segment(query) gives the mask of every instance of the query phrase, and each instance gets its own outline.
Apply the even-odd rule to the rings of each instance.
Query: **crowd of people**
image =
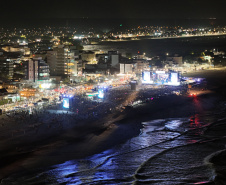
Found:
[[[140,104],[141,103],[150,102],[156,99],[160,96],[166,96],[181,91],[181,87],[167,87],[141,86],[137,87],[137,90],[133,91],[129,85],[122,85],[115,88],[104,89],[104,98],[100,101],[94,101],[90,99],[83,93],[74,94],[70,101],[70,109],[64,109],[61,104],[54,105],[41,107],[39,106],[31,108],[33,109],[19,110],[11,113],[8,118],[4,117],[0,118],[2,122],[1,126],[3,127],[7,124],[9,124],[7,120],[10,120],[10,122],[15,122],[17,125],[13,129],[12,133],[12,137],[15,137],[17,135],[23,135],[42,134],[46,133],[46,129],[48,130],[48,134],[53,130],[58,131],[62,131],[62,130],[80,126],[85,122],[93,122],[112,114],[121,114],[122,112],[126,112],[128,107],[131,108]]]

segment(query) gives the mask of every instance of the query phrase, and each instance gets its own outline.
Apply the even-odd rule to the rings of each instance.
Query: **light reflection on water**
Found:
[[[143,123],[144,127],[140,135],[131,139],[124,144],[112,149],[99,154],[94,155],[84,160],[77,161],[74,165],[77,166],[73,172],[73,168],[70,163],[68,165],[57,165],[55,169],[56,173],[56,179],[59,179],[59,172],[61,172],[60,177],[60,181],[57,182],[63,183],[62,175],[64,178],[64,182],[68,182],[78,184],[86,184],[98,182],[110,183],[118,181],[123,181],[126,183],[132,183],[134,180],[133,176],[142,163],[154,156],[157,155],[166,149],[185,144],[183,141],[175,141],[171,143],[164,143],[164,142],[168,141],[181,135],[177,130],[188,118],[183,119],[171,119],[167,120],[163,119],[159,120],[155,120],[148,122]],[[167,131],[165,130],[167,127]],[[161,147],[161,143],[163,143]],[[169,131],[172,130],[173,132]],[[62,172],[67,171],[69,172]]]
[[[199,119],[197,114],[193,118],[189,118],[195,121],[190,122],[188,118],[181,118],[161,119],[143,123],[144,128],[142,129],[141,134],[129,140],[125,143],[103,152],[84,159],[70,161],[57,165],[51,167],[51,170],[47,170],[43,172],[35,174],[36,178],[33,180],[48,182],[48,184],[58,184],[62,183],[71,184],[117,184],[119,181],[123,184],[131,184],[140,181],[138,175],[143,167],[148,164],[151,159],[160,156],[164,152],[168,150],[189,144],[198,142],[199,139],[195,140],[191,140],[188,136],[184,136],[183,132],[193,128],[192,123],[199,124]],[[24,181],[20,177],[17,182]],[[167,178],[171,178],[171,174],[167,175],[166,173]],[[157,170],[163,170],[160,165]],[[181,164],[179,165],[174,168],[181,168]],[[26,184],[32,184],[32,182],[26,182]],[[156,180],[159,177],[155,175]]]

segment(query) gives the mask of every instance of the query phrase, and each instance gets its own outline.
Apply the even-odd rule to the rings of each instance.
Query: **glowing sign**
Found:
[[[150,84],[154,82],[152,81],[151,80],[151,73],[148,71],[146,71],[142,73],[142,83]]]
[[[150,81],[150,72],[143,72],[143,80],[146,81]]]
[[[173,85],[177,86],[180,85],[180,82],[178,78],[178,73],[171,73],[170,82],[168,82],[168,85]]]
[[[69,98],[63,98],[63,108],[69,108]]]
[[[103,89],[99,89],[98,92],[98,97],[102,99],[104,98],[104,93]]]
[[[173,84],[178,82],[178,74],[176,73],[171,73],[171,81]]]

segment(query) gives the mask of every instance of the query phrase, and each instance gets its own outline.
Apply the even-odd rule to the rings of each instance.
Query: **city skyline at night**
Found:
[[[226,43],[226,1],[220,0],[211,1],[199,0],[116,0],[112,1],[100,0],[48,0],[26,1],[13,0],[1,2],[0,19],[0,162],[0,185],[66,184],[87,185],[147,184],[152,185],[198,184],[219,185],[226,184]]]

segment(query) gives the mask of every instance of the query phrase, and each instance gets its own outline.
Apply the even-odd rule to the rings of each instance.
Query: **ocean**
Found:
[[[118,41],[101,42],[96,45],[84,45],[84,50],[94,50],[106,52],[114,50],[118,51],[123,55],[121,56],[126,56],[126,53],[131,53],[133,56],[139,53],[145,53],[147,57],[152,57],[164,55],[167,53],[171,56],[177,54],[183,56],[189,55],[192,53],[196,53],[201,54],[201,52],[207,51],[215,49],[219,51],[226,51],[226,36],[207,36],[203,37],[199,37],[179,38],[157,39],[146,39],[126,41]]]
[[[199,184],[203,184],[208,183],[214,179],[215,175],[213,171],[205,162],[205,158],[215,152],[224,148],[225,139],[223,134],[217,136],[214,134],[207,135],[204,133],[209,131],[213,117],[210,111],[203,114],[196,114],[190,117],[160,119],[156,119],[142,123],[143,127],[140,131],[140,134],[128,140],[124,143],[113,147],[100,153],[94,155],[79,159],[72,160],[46,168],[27,171],[22,171],[2,180],[1,184],[9,185],[10,184],[47,184],[51,185],[60,184],[133,184]],[[127,132],[131,129],[127,127]]]
[[[211,94],[201,96],[196,99],[175,97],[161,97],[151,104],[144,104],[135,108],[123,119],[114,123],[112,127],[97,134],[87,136],[86,140],[73,140],[75,136],[72,129],[69,134],[65,133],[65,136],[61,138],[59,146],[54,146],[54,142],[43,148],[54,148],[60,151],[48,154],[49,156],[39,161],[39,155],[46,155],[42,150],[34,152],[34,156],[29,156],[31,160],[36,160],[37,165],[31,166],[22,160],[22,167],[17,171],[8,175],[1,179],[1,184],[5,185],[16,184],[24,184],[28,185],[37,184],[46,184],[50,185],[63,184],[85,184],[105,184],[165,184],[169,185],[180,184],[211,184],[214,179],[218,181],[226,182],[216,169],[220,166],[221,170],[220,173],[225,173],[225,158],[217,155],[212,155],[225,150],[225,121],[226,117],[225,106],[226,94],[225,71],[205,71],[201,73],[191,74],[208,79],[207,80],[208,87],[214,90]],[[122,53],[127,52],[137,53],[137,50],[148,53],[150,56],[167,52],[182,54],[187,52],[215,48],[224,49],[225,37],[208,37],[204,38],[191,38],[129,41],[121,42],[105,42],[98,45],[92,45],[84,48],[94,47],[94,49],[111,50],[118,50]],[[19,163],[14,163],[7,168],[18,168]],[[76,151],[84,151],[82,157],[77,157]],[[94,154],[88,150],[98,151]],[[62,146],[67,143],[66,147]],[[51,165],[47,164],[51,161]]]
[[[155,184],[173,185],[186,184],[211,184],[214,179],[225,183],[224,175],[218,176],[219,171],[213,164],[221,165],[221,172],[225,172],[225,157],[212,154],[221,153],[225,150],[225,132],[226,128],[225,123],[226,119],[225,104],[225,87],[220,80],[226,75],[226,71],[209,71],[209,73],[193,74],[197,76],[207,77],[208,88],[216,88],[213,93],[194,98],[186,98],[173,96],[161,97],[149,104],[137,106],[127,117],[122,120],[115,123],[116,128],[113,133],[108,130],[102,132],[93,137],[89,137],[89,142],[97,147],[105,146],[110,145],[106,149],[98,153],[87,156],[82,157],[56,164],[51,166],[20,170],[20,171],[2,179],[1,184],[5,185],[14,184],[46,184],[50,185],[61,184],[85,185],[90,184]],[[115,145],[111,143],[121,139],[130,132],[135,134],[131,137]],[[96,146],[95,144],[97,139],[103,139],[103,142]],[[85,151],[80,145],[72,144],[71,147],[79,147]],[[68,155],[67,151],[62,149],[62,154]],[[103,138],[110,133],[109,140]],[[215,87],[221,84],[221,88]],[[57,157],[53,155],[53,159]],[[91,147],[91,145],[84,145]]]

